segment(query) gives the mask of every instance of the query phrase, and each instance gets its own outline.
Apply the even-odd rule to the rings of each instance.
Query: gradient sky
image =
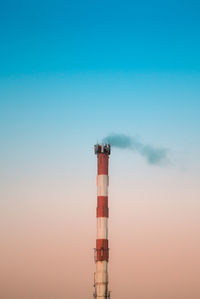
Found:
[[[200,299],[200,205],[199,186],[200,164],[200,17],[200,2],[196,0],[140,1],[96,1],[50,1],[13,1],[5,0],[0,3],[0,221],[1,247],[0,272],[0,299],[37,299],[92,298],[94,265],[93,254],[96,235],[96,158],[93,153],[93,144],[110,133],[127,134],[153,146],[168,148],[170,163],[164,167],[148,165],[142,157],[129,151],[113,149],[110,160],[110,220],[109,224],[110,244],[110,288],[114,299]]]

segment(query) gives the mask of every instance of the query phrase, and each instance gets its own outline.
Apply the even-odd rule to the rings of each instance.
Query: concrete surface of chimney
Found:
[[[95,289],[94,294],[94,298],[101,299],[105,299],[110,298],[110,293],[108,290],[108,261],[109,257],[108,238],[108,218],[109,214],[108,209],[108,187],[109,183],[108,176],[108,167],[109,157],[111,149],[110,144],[96,144],[95,147],[95,153],[97,156],[97,215],[96,213],[97,221],[97,234],[95,254],[96,270],[94,277],[94,285]]]

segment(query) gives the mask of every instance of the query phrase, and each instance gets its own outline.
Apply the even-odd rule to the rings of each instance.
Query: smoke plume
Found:
[[[167,160],[167,153],[168,153],[167,149],[161,148],[157,148],[147,144],[145,144],[139,141],[135,138],[122,134],[110,134],[102,140],[105,143],[110,143],[112,147],[116,147],[122,149],[129,149],[133,151],[137,152],[145,158],[149,164],[160,165],[164,164]]]

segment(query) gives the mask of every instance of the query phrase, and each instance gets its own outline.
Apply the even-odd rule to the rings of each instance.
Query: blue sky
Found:
[[[29,141],[40,148],[46,139],[59,146],[59,142],[77,144],[81,142],[87,147],[111,132],[117,132],[140,136],[150,143],[176,149],[196,149],[199,144],[199,110],[200,86],[199,82],[200,60],[200,40],[199,1],[98,1],[2,1],[0,12],[1,45],[0,50],[0,69],[2,142],[6,146],[6,140],[23,151],[23,144]]]
[[[154,175],[159,177],[160,174],[175,171],[177,178],[182,177],[180,170],[186,170],[188,175],[198,178],[200,166],[200,139],[199,134],[200,120],[199,116],[200,106],[200,38],[199,1],[98,1],[2,1],[0,11],[0,134],[0,149],[2,188],[2,196],[11,199],[10,190],[15,190],[16,182],[28,180],[30,185],[37,180],[40,172],[43,181],[60,176],[71,176],[70,182],[76,182],[87,171],[86,179],[90,180],[95,171],[93,144],[110,133],[123,133],[140,138],[142,142],[169,149],[172,166],[165,168],[150,168],[137,155],[113,150],[112,165],[119,163],[127,176],[135,173]],[[30,188],[30,195],[34,191]]]
[[[1,39],[0,60],[1,66],[0,73],[1,77],[10,75],[57,72],[102,71],[114,70],[119,71],[179,71],[183,72],[200,71],[200,60],[199,56],[200,48],[199,29],[200,31],[199,12],[200,6],[199,1],[155,1],[104,1],[39,1],[1,1],[0,20]]]

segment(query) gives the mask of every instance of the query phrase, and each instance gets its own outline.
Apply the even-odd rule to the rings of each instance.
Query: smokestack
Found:
[[[95,289],[94,294],[94,298],[103,299],[110,298],[110,293],[108,290],[108,260],[109,256],[108,239],[108,183],[109,185],[108,176],[108,167],[109,157],[111,149],[110,144],[101,144],[103,145],[96,144],[94,147],[98,162],[97,163],[97,215],[96,213],[97,221],[97,236],[95,253],[96,271],[94,275],[94,285]]]

